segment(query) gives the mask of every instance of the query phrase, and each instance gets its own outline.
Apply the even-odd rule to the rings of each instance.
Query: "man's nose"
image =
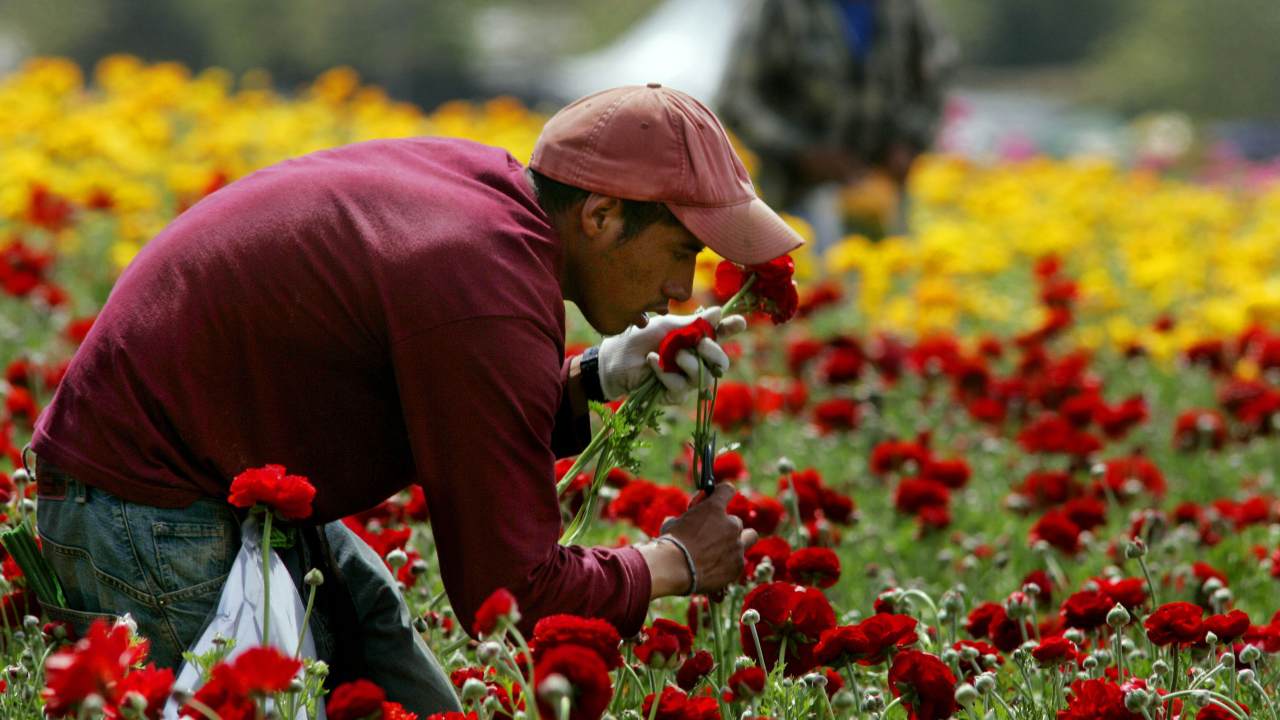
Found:
[[[687,302],[692,296],[693,275],[691,272],[687,278],[677,278],[668,280],[664,286],[663,291],[664,295],[669,299],[676,302]]]

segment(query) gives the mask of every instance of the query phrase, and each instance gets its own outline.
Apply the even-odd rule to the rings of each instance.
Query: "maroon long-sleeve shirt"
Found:
[[[278,462],[317,486],[314,521],[323,522],[371,507],[414,481],[426,490],[444,585],[464,627],[470,628],[474,610],[495,588],[506,587],[517,595],[526,625],[550,613],[567,612],[606,618],[626,635],[640,629],[651,592],[648,568],[637,550],[558,546],[561,521],[553,480],[554,458],[583,448],[587,418],[574,415],[567,402],[563,298],[558,281],[561,245],[516,160],[502,150],[464,141],[420,138],[362,143],[292,159],[239,180],[190,208],[147,245],[123,273],[35,430],[34,452],[82,481],[131,501],[177,508],[205,496],[225,497],[232,477],[247,468]]]

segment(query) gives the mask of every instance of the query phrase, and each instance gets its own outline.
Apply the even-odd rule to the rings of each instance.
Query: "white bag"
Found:
[[[242,545],[232,566],[211,622],[202,635],[189,650],[198,656],[213,649],[215,636],[234,639],[236,645],[228,658],[233,658],[245,650],[262,644],[262,618],[263,580],[261,546],[262,528],[256,516],[250,516],[241,526]],[[276,552],[271,550],[269,564],[271,595],[269,644],[290,655],[295,654],[305,613],[305,607],[291,576]],[[174,683],[174,690],[195,691],[200,680],[198,668],[184,661]],[[313,639],[309,631],[302,643],[300,659],[315,659],[316,653]],[[171,698],[165,709],[165,720],[177,720],[179,707]],[[313,720],[325,720],[323,698],[318,704],[318,715]],[[306,720],[305,712],[300,710],[296,720]]]

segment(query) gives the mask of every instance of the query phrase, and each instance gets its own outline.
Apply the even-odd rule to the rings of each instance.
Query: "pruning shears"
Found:
[[[697,489],[702,491],[708,496],[714,491],[715,483],[713,469],[717,439],[717,432],[713,431],[708,442],[700,449],[701,455],[700,472],[697,482]]]

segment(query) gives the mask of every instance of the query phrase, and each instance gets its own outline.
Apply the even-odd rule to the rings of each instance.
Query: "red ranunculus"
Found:
[[[671,668],[682,657],[687,656],[692,647],[693,633],[688,627],[664,618],[659,618],[650,626],[643,629],[644,641],[635,647],[636,656],[642,663],[659,668]]]
[[[714,666],[714,658],[708,651],[700,650],[692,655],[681,665],[676,674],[677,685],[687,692],[692,691],[699,681],[710,673]]]
[[[146,700],[146,708],[144,716],[149,720],[159,720],[170,695],[174,679],[173,670],[169,668],[157,669],[153,662],[144,668],[130,672],[117,685],[115,690],[118,705],[127,705],[129,701],[128,697],[130,693],[136,693]],[[108,706],[105,710],[107,720],[116,720],[124,717],[117,707]]]
[[[1221,645],[1228,645],[1246,633],[1250,626],[1250,619],[1245,612],[1238,610],[1233,610],[1225,614],[1212,615],[1203,621],[1204,630],[1215,633]]]
[[[867,638],[868,648],[866,655],[858,660],[860,665],[875,665],[885,661],[890,650],[910,647],[917,642],[917,621],[913,617],[897,614],[877,613],[860,622],[857,626]]]
[[[546,616],[538,621],[534,628],[531,646],[535,661],[540,661],[543,654],[560,645],[572,644],[595,650],[609,670],[619,668],[623,662],[618,648],[621,640],[617,630],[607,621],[564,614]]]
[[[1032,651],[1032,657],[1043,667],[1053,667],[1064,665],[1075,664],[1080,657],[1078,649],[1072,642],[1061,636],[1045,637]]]
[[[84,700],[91,695],[98,695],[110,704],[118,700],[118,685],[123,681],[131,666],[145,659],[148,646],[146,642],[136,643],[128,627],[122,623],[111,626],[99,619],[93,623],[85,636],[72,647],[58,650],[45,661],[45,686],[41,692],[46,712],[52,717],[61,717],[76,713]]]
[[[1115,604],[1114,600],[1102,592],[1085,590],[1075,593],[1067,598],[1061,605],[1060,613],[1067,627],[1076,628],[1087,631],[1096,629],[1104,625],[1106,616]]]
[[[1142,720],[1142,715],[1128,711],[1124,704],[1125,691],[1113,682],[1105,679],[1088,679],[1074,681],[1070,687],[1070,696],[1066,710],[1058,711],[1057,720]]]
[[[473,631],[476,636],[483,636],[491,634],[498,628],[500,620],[505,617],[513,623],[518,622],[520,617],[516,600],[513,594],[505,588],[499,588],[490,595],[480,606],[476,611],[473,626]]]
[[[196,693],[193,699],[211,710],[224,720],[255,720],[257,713],[257,705],[248,693],[243,676],[231,665],[225,662],[216,664],[211,671],[211,677]],[[206,716],[203,709],[196,709],[196,705],[188,704],[181,709],[180,717],[202,718]]]
[[[535,687],[540,687],[547,677],[554,674],[564,677],[571,687],[571,720],[597,720],[607,708],[613,692],[610,676],[605,663],[594,649],[572,644],[567,644],[544,650],[535,667]],[[539,712],[546,717],[558,717],[556,710],[539,699]]]
[[[1161,646],[1174,645],[1188,645],[1201,642],[1205,635],[1206,630],[1202,621],[1203,609],[1189,602],[1177,601],[1163,604],[1152,613],[1144,622],[1148,637],[1152,643]]]
[[[888,676],[888,684],[893,695],[903,697],[909,720],[943,720],[950,717],[957,709],[954,694],[956,680],[950,669],[936,656],[916,650],[905,650],[895,655]]]
[[[754,697],[763,693],[767,679],[764,671],[756,666],[748,666],[734,672],[728,679],[728,687],[733,694],[734,701]]]
[[[691,323],[671,330],[661,341],[658,348],[659,364],[662,369],[667,372],[681,372],[676,360],[677,353],[686,350],[696,353],[696,349],[699,343],[705,338],[716,339],[715,328],[702,317],[698,317]]]
[[[804,585],[826,588],[834,585],[840,576],[841,568],[838,556],[831,549],[819,547],[800,548],[790,555],[786,563],[787,576],[794,582]]]
[[[384,690],[374,683],[364,679],[359,679],[343,684],[334,689],[325,702],[326,716],[331,720],[361,720],[381,711],[386,698]]]
[[[310,516],[316,489],[304,476],[286,475],[284,466],[270,464],[263,467],[246,470],[235,477],[231,485],[227,502],[238,507],[248,508],[261,503],[287,520],[299,520]]]
[[[291,682],[302,666],[302,662],[289,656],[272,646],[251,647],[236,655],[232,663],[235,671],[241,675],[245,689],[248,693],[267,694],[277,693],[287,690]]]
[[[744,599],[743,610],[754,609],[760,614],[760,620],[756,627],[767,667],[773,667],[780,659],[782,641],[786,639],[786,674],[793,676],[803,675],[818,664],[813,657],[813,650],[822,632],[835,626],[835,617],[829,602],[820,590],[801,587],[785,582],[774,582],[756,586]],[[744,652],[753,657],[757,654],[750,628],[744,624],[740,626],[740,637]]]

